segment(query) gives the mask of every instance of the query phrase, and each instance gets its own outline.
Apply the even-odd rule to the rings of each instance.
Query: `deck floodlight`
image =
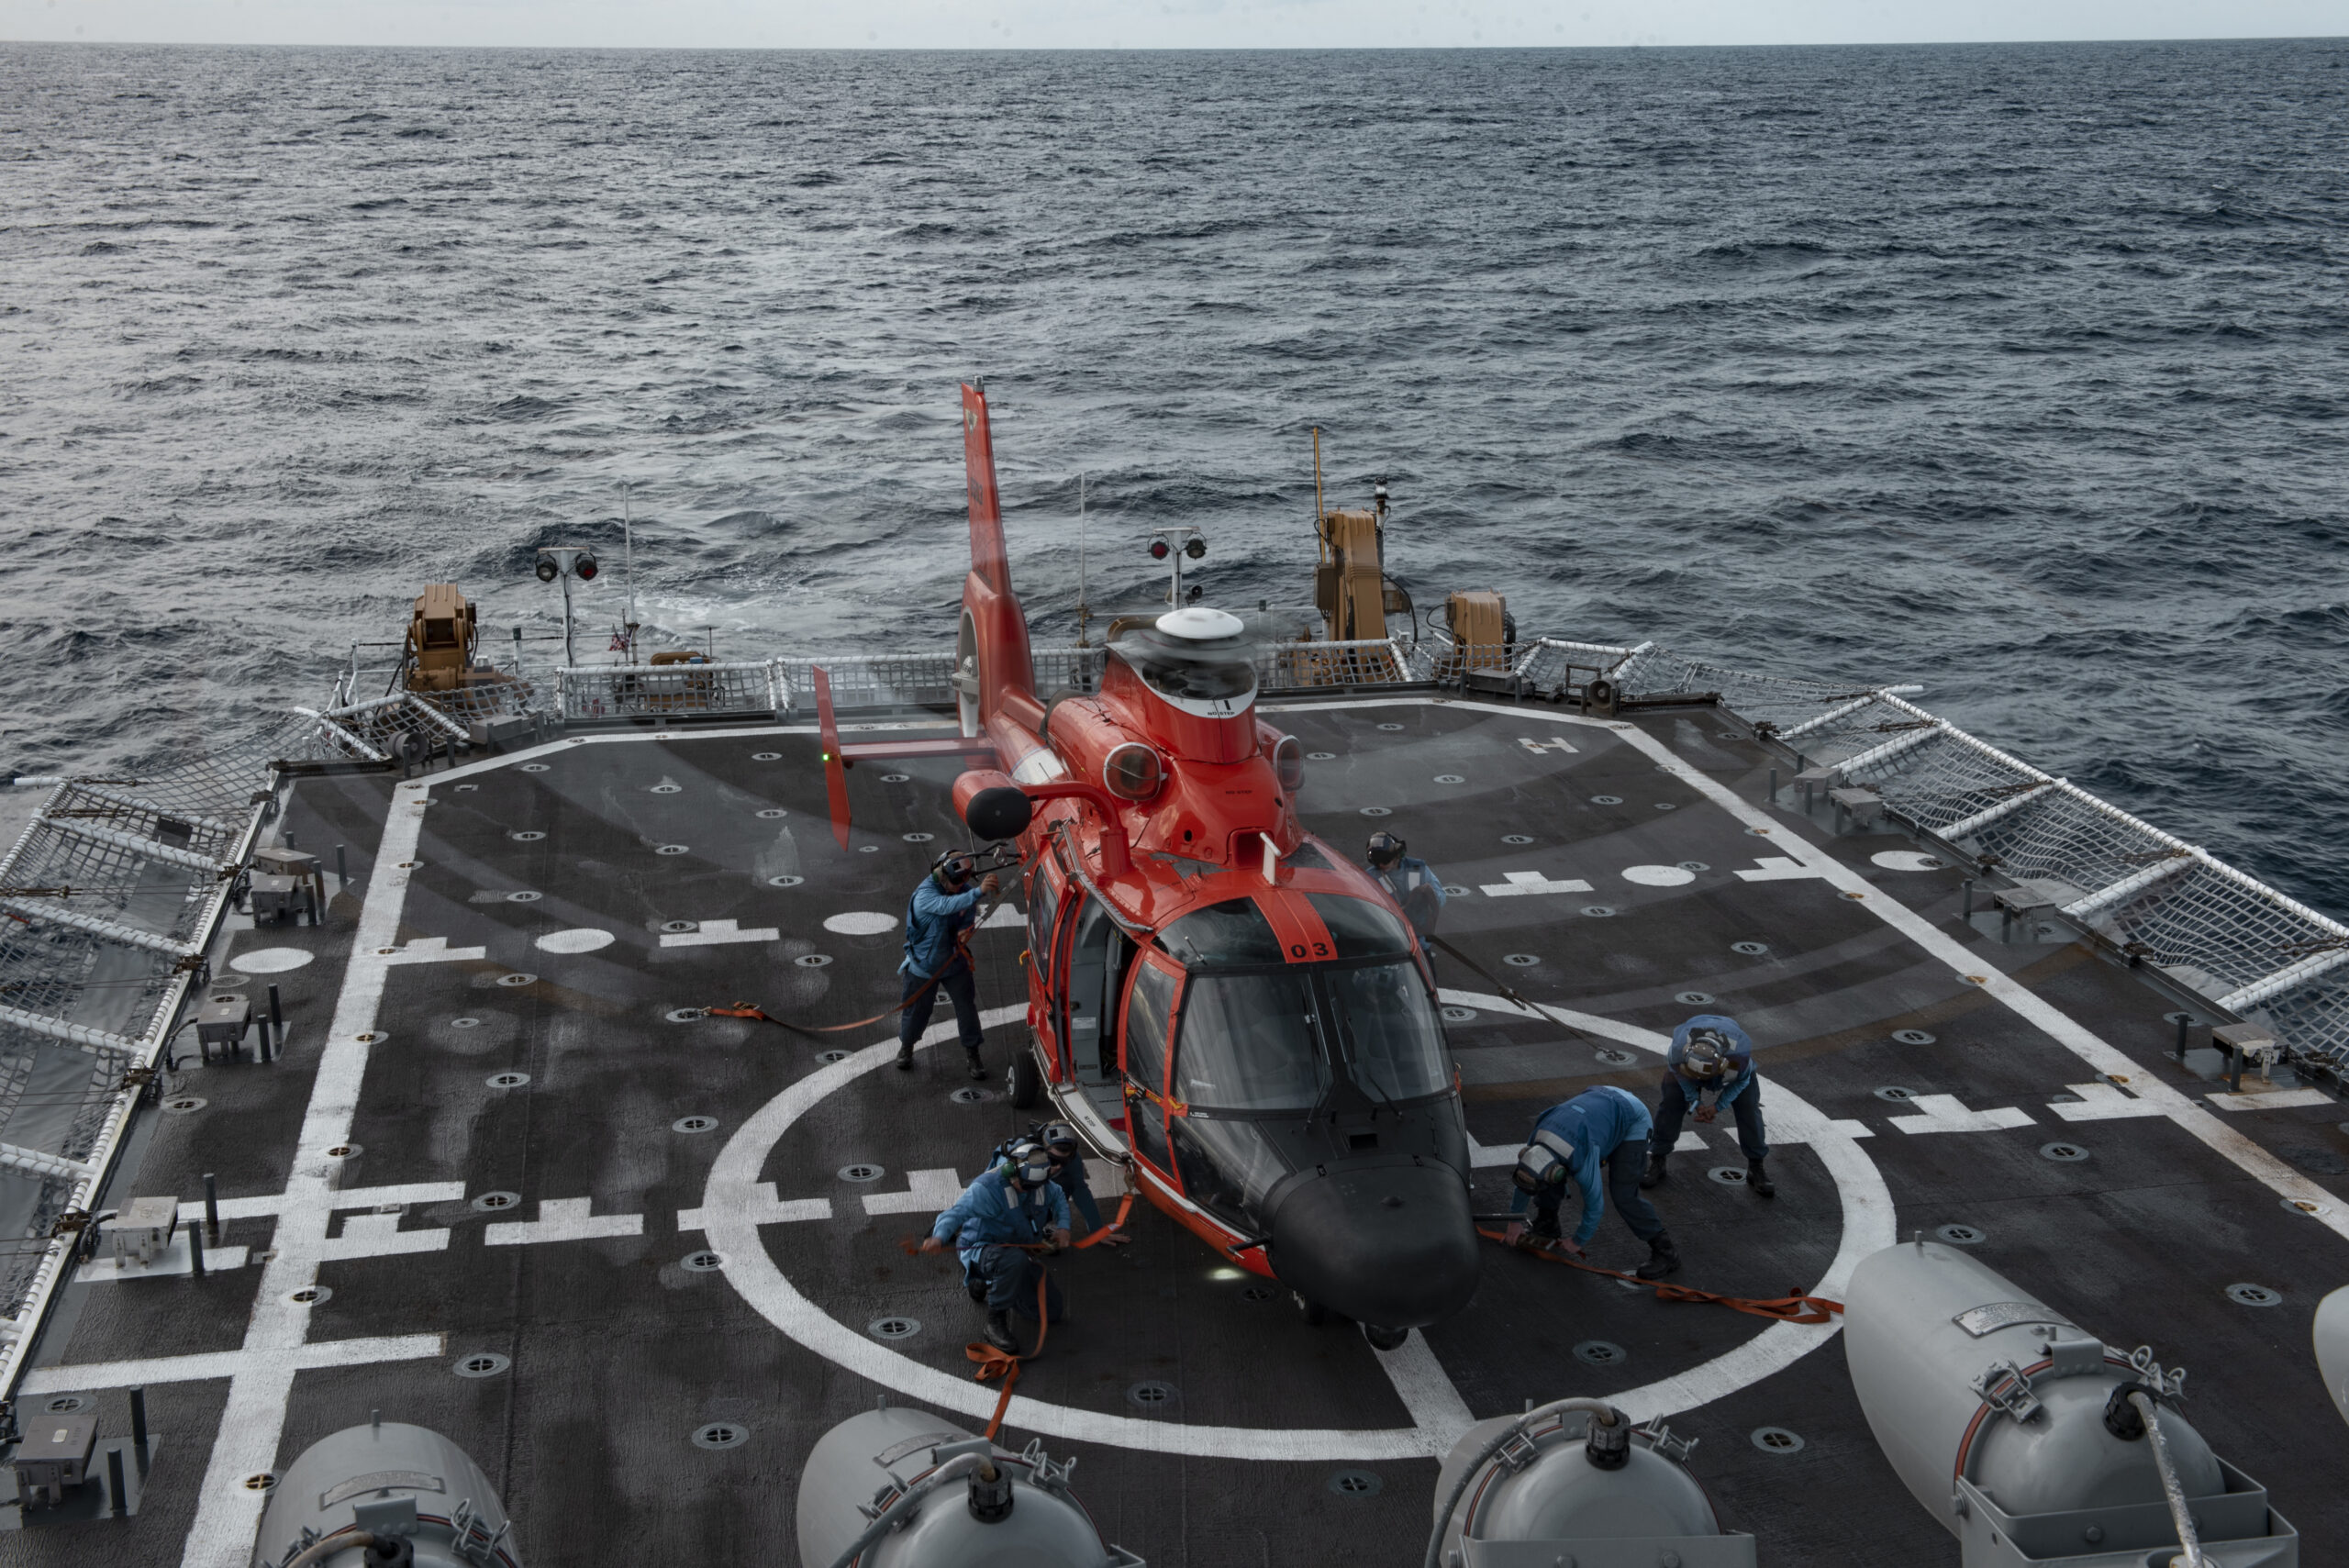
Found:
[[[1190,559],[1196,561],[1203,558],[1208,550],[1202,538],[1193,537],[1184,547],[1185,552]]]

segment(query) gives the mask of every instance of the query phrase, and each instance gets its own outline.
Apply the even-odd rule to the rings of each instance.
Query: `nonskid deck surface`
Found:
[[[245,1483],[372,1410],[443,1429],[499,1485],[530,1562],[762,1558],[789,1562],[797,1466],[821,1431],[884,1395],[976,1428],[992,1404],[962,1353],[978,1323],[950,1264],[900,1251],[1022,1115],[994,1082],[973,1102],[944,1023],[913,1073],[892,1071],[886,1022],[816,1040],[765,1023],[670,1014],[743,999],[812,1025],[854,1020],[892,1006],[903,901],[936,851],[961,840],[940,762],[859,766],[851,849],[833,843],[812,734],[769,730],[593,736],[401,784],[378,774],[304,780],[284,825],[306,847],[349,843],[355,882],[325,927],[238,931],[230,956],[281,989],[292,1032],[282,1063],[194,1069],[106,1199],[199,1190],[216,1173],[228,1222],[210,1273],[74,1285],[26,1385],[25,1408],[80,1395],[121,1430],[127,1385],[143,1382],[162,1450],[138,1517],[6,1537],[8,1562],[244,1563],[263,1495]],[[1767,759],[1734,722],[1698,707],[1607,724],[1542,707],[1396,697],[1273,706],[1314,757],[1301,801],[1308,826],[1345,854],[1379,826],[1399,832],[1455,887],[1443,934],[1552,1013],[1530,1018],[1452,959],[1437,960],[1478,1155],[1477,1207],[1503,1206],[1507,1162],[1540,1108],[1596,1082],[1654,1096],[1664,1032],[1692,1011],[1736,1015],[1762,1043],[1776,1200],[1708,1177],[1743,1165],[1727,1122],[1698,1129],[1654,1195],[1687,1263],[1680,1282],[1745,1296],[1836,1287],[1858,1256],[1918,1230],[1974,1227],[1984,1260],[2116,1345],[2147,1344],[2195,1372],[2189,1418],[2272,1493],[2320,1562],[2349,1547],[2349,1512],[2328,1459],[2341,1437],[2307,1351],[2310,1313],[2344,1265],[2339,1197],[2313,1217],[2285,1202],[2349,1165],[2331,1101],[2291,1093],[2215,1110],[2207,1062],[2169,1058],[2168,1002],[2085,946],[1959,920],[1960,879],[1895,832],[1844,833],[1765,799]],[[1691,1465],[1769,1562],[1955,1562],[1955,1544],[1901,1489],[1860,1416],[1833,1333],[1681,1304],[1494,1248],[1470,1307],[1384,1357],[1344,1324],[1308,1327],[1279,1295],[1141,1207],[1133,1246],[1056,1262],[1073,1312],[1023,1378],[1008,1428],[1082,1458],[1074,1485],[1108,1536],[1155,1564],[1419,1561],[1439,1454],[1466,1421],[1572,1392],[1605,1396],[1702,1440]],[[1023,1036],[1022,928],[1012,904],[976,940],[995,1068]],[[1610,1214],[1592,1257],[1625,1268],[1643,1253]],[[2230,1300],[2239,1282],[2281,1293],[2272,1307]],[[748,1435],[730,1448],[694,1442],[712,1424]],[[1756,1445],[1763,1427],[1798,1435],[1793,1452]]]

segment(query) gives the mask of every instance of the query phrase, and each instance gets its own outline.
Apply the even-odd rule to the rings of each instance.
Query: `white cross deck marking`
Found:
[[[18,1394],[27,1396],[227,1378],[241,1381],[251,1369],[250,1354],[243,1351],[227,1351],[110,1362],[39,1367],[28,1373],[19,1386]],[[295,1347],[284,1357],[288,1373],[296,1369],[342,1367],[437,1357],[445,1353],[445,1335],[423,1334],[316,1341]]]
[[[1820,878],[1827,874],[1824,871],[1799,863],[1794,859],[1787,857],[1758,857],[1755,869],[1739,869],[1735,873],[1742,882],[1758,882]]]
[[[2255,1091],[2247,1089],[2240,1093],[2215,1091],[2208,1095],[2210,1102],[2222,1110],[2232,1112],[2328,1105],[2333,1103],[2332,1096],[2322,1090],[2312,1088],[2276,1088]]]
[[[345,1189],[329,1195],[328,1207],[336,1211],[377,1208],[395,1204],[402,1206],[455,1201],[464,1197],[464,1185],[462,1182],[406,1184]],[[275,1216],[287,1201],[284,1193],[238,1196],[219,1199],[217,1209],[222,1221]],[[182,1224],[200,1222],[205,1218],[205,1205],[199,1199],[182,1202],[178,1214]]]
[[[1530,737],[1520,737],[1517,741],[1520,746],[1536,754],[1547,751],[1572,754],[1579,750],[1563,737],[1543,740]]]
[[[406,964],[481,961],[486,957],[486,948],[477,946],[451,950],[445,937],[417,938],[386,955],[379,955],[386,964]]]
[[[348,1218],[340,1236],[324,1240],[319,1255],[321,1261],[351,1259],[442,1251],[448,1248],[451,1233],[446,1228],[400,1231],[401,1214],[360,1214]]]
[[[725,1218],[741,1219],[752,1225],[808,1220],[829,1220],[833,1215],[829,1198],[780,1200],[773,1182],[759,1182],[747,1196],[729,1204],[724,1210]],[[680,1232],[707,1229],[710,1211],[704,1207],[680,1210],[677,1224]]]
[[[880,1193],[865,1195],[861,1201],[869,1215],[940,1212],[952,1206],[964,1190],[952,1169],[916,1170],[908,1173],[909,1192],[904,1193]]]
[[[484,1246],[513,1245],[640,1236],[644,1231],[642,1213],[593,1217],[591,1197],[544,1200],[539,1204],[539,1219],[532,1222],[491,1223],[484,1231]]]
[[[1708,1145],[1700,1135],[1692,1130],[1684,1130],[1679,1136],[1674,1147],[1674,1152],[1702,1153],[1707,1151]]]
[[[2166,1114],[2158,1106],[2127,1094],[2115,1085],[2099,1081],[2064,1086],[2067,1092],[2079,1096],[2077,1103],[2050,1103],[2047,1108],[2066,1123],[2159,1116]]]
[[[1027,922],[1026,916],[1008,902],[1001,905],[983,921],[979,922],[976,929],[994,929],[1023,928]]]
[[[81,1265],[74,1276],[74,1283],[86,1284],[167,1276],[188,1276],[192,1272],[191,1246],[185,1231],[175,1235],[151,1263],[141,1263],[134,1259],[97,1259]],[[242,1246],[221,1248],[207,1248],[205,1256],[206,1272],[235,1270],[245,1265],[249,1250]]]
[[[778,940],[780,933],[776,928],[760,928],[741,929],[734,919],[714,919],[701,922],[696,930],[682,933],[665,932],[661,934],[660,943],[662,948],[679,948]]]
[[[1578,879],[1551,880],[1542,872],[1506,872],[1504,883],[1495,884],[1481,884],[1481,891],[1488,897],[1505,897],[1541,895],[1587,893],[1593,890],[1591,883]]]
[[[2034,1118],[2016,1106],[1971,1111],[1956,1096],[1948,1095],[1920,1095],[1909,1102],[1917,1107],[1919,1115],[1890,1117],[1890,1124],[1904,1133],[1915,1134],[1998,1130],[2034,1125]]]

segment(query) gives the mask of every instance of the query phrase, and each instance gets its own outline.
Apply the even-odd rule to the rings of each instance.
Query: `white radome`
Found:
[[[1174,610],[1157,618],[1155,628],[1164,635],[1190,641],[1206,641],[1236,638],[1244,634],[1244,625],[1238,617],[1221,610],[1195,606]]]

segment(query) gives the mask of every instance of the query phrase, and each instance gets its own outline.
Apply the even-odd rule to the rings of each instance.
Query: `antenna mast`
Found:
[[[1079,623],[1076,647],[1087,648],[1087,628],[1089,624],[1089,606],[1087,603],[1086,573],[1086,476],[1080,473],[1080,584],[1077,608]]]
[[[624,566],[627,594],[624,624],[627,639],[627,654],[629,664],[637,662],[635,639],[639,625],[635,611],[632,557],[632,507],[630,500],[630,484],[623,481],[624,514]]]

